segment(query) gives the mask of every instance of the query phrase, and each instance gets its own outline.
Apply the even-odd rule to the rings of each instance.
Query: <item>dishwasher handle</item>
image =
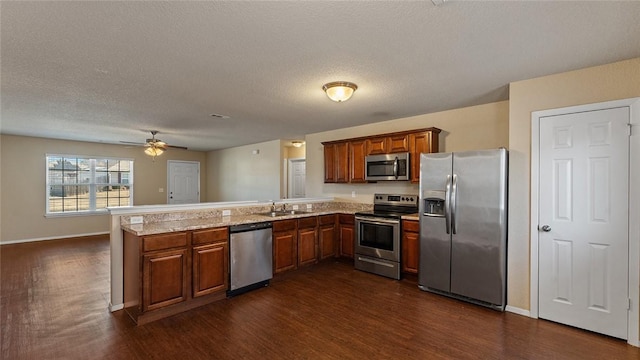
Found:
[[[272,227],[272,223],[270,222],[262,222],[260,223],[253,223],[247,224],[233,225],[229,227],[229,232],[232,233],[236,233],[266,229],[271,229]]]

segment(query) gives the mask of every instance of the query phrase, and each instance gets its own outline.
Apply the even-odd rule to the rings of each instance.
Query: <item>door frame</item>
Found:
[[[540,123],[540,118],[545,117],[572,113],[593,111],[621,107],[630,107],[631,134],[629,146],[629,220],[628,225],[629,249],[628,290],[629,288],[630,309],[628,313],[627,343],[636,347],[640,347],[640,313],[639,309],[640,299],[640,188],[630,185],[640,183],[640,97],[628,99],[531,112],[531,143],[530,216],[530,317],[538,318],[539,307],[538,290],[539,285],[538,268],[538,260],[539,233],[538,229],[539,193],[539,171],[540,161],[539,157]]]
[[[198,179],[197,187],[198,195],[198,203],[202,202],[201,201],[201,192],[200,169],[200,161],[192,161],[172,160],[167,160],[167,177],[166,200],[166,204],[170,204],[169,200],[170,192],[171,181],[170,164],[173,163],[181,163],[196,164],[198,173],[197,179]]]
[[[287,198],[291,198],[293,182],[292,179],[293,175],[291,169],[293,165],[294,162],[299,162],[304,161],[306,167],[306,158],[288,158],[287,161],[287,177],[286,175],[287,181],[287,187],[286,185],[287,191]],[[306,183],[305,185],[305,198],[306,196]],[[306,170],[305,172],[305,184],[306,182]]]

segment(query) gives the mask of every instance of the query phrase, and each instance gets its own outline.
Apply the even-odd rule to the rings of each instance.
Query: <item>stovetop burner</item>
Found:
[[[391,218],[398,219],[403,215],[412,214],[418,212],[418,196],[413,194],[374,194],[374,207],[373,211],[358,212],[354,215],[366,216],[370,217]]]

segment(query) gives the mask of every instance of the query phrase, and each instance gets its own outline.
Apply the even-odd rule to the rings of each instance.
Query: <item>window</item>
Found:
[[[105,211],[107,207],[124,206],[133,206],[133,161],[128,159],[106,158],[97,158],[68,155],[47,155],[46,159],[47,165],[47,176],[46,180],[47,194],[46,214],[73,214],[99,212]]]

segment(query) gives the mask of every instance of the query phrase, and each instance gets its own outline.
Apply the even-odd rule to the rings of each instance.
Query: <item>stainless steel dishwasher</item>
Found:
[[[265,222],[263,223],[258,223],[230,226],[230,288],[227,292],[227,296],[233,296],[261,287],[267,286],[272,276],[272,222]]]

